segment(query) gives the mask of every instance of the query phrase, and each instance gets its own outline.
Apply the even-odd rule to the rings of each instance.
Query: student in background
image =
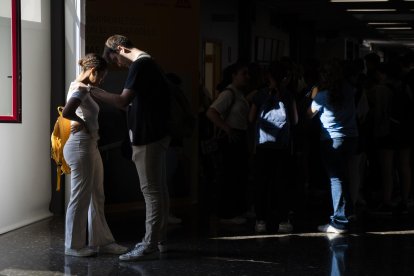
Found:
[[[255,232],[262,233],[272,229],[281,232],[291,232],[293,228],[288,219],[289,207],[289,192],[288,181],[290,169],[292,150],[292,126],[298,123],[298,115],[294,97],[287,88],[290,81],[291,73],[288,67],[279,62],[275,62],[270,65],[269,72],[269,84],[266,88],[259,90],[253,98],[253,102],[250,109],[249,120],[251,123],[255,123],[256,134],[255,171],[256,172],[254,189],[256,194],[255,199],[256,222]]]
[[[221,223],[238,224],[244,224],[247,220],[242,216],[247,210],[246,193],[248,177],[248,153],[247,136],[249,105],[245,97],[246,89],[249,83],[249,76],[247,64],[241,63],[234,63],[227,70],[227,74],[231,76],[231,83],[226,86],[208,109],[206,113],[207,118],[223,133],[219,149],[222,155],[222,165],[220,166],[221,172],[218,178],[219,185],[218,200],[218,215],[221,219]]]
[[[348,218],[352,213],[352,205],[350,196],[349,177],[349,163],[356,150],[358,140],[358,132],[356,120],[356,112],[354,96],[356,91],[345,79],[342,65],[338,60],[333,60],[322,66],[320,74],[320,82],[317,93],[313,96],[313,100],[309,112],[310,116],[314,116],[318,113],[321,124],[321,153],[324,160],[326,170],[330,179],[332,201],[333,205],[333,213],[328,224],[319,226],[318,230],[322,232],[331,233],[346,233],[349,229],[349,222]]]

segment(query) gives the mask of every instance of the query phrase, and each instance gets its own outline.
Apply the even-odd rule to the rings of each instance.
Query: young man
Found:
[[[132,159],[136,166],[140,181],[140,185],[146,205],[146,232],[142,242],[138,243],[133,250],[118,257],[123,261],[129,261],[156,258],[159,252],[165,249],[162,244],[167,224],[169,200],[166,182],[166,151],[170,141],[167,128],[167,120],[169,112],[168,84],[160,68],[148,54],[135,47],[127,37],[119,35],[115,35],[108,38],[105,44],[104,57],[107,61],[115,64],[119,67],[129,69],[128,76],[121,94],[112,94],[95,87],[91,90],[91,94],[98,99],[122,109],[127,107],[128,129],[133,151]]]

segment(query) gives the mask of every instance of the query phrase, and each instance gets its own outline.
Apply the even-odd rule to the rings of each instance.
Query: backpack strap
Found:
[[[225,111],[223,115],[222,116],[224,121],[227,118],[231,111],[236,100],[236,93],[234,89],[228,87],[224,90],[227,90],[231,92],[232,96],[232,100],[230,106],[227,108],[226,113]]]
[[[224,113],[223,111],[222,117],[223,121],[224,119],[224,122],[230,113],[236,100],[236,93],[234,90],[234,89],[227,87],[220,93],[222,93],[226,90],[230,91],[232,95],[232,100],[230,105]],[[215,126],[214,125],[213,136],[214,137],[219,137],[223,134],[223,130]]]

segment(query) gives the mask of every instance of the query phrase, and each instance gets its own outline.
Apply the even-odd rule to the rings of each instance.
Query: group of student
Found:
[[[296,208],[295,204],[306,205],[303,189],[308,189],[313,163],[321,161],[330,186],[332,213],[327,223],[318,227],[318,231],[332,233],[347,233],[360,205],[370,204],[373,212],[406,212],[411,194],[411,154],[414,114],[412,110],[413,96],[413,52],[408,52],[403,56],[382,63],[378,54],[370,53],[362,60],[348,61],[333,59],[321,64],[313,59],[300,66],[285,58],[273,62],[261,72],[255,64],[236,63],[223,70],[223,80],[217,87],[217,95],[206,109],[206,117],[213,123],[215,130],[212,135],[219,144],[218,154],[212,155],[211,161],[219,163],[220,171],[214,175],[217,203],[214,209],[221,223],[246,224],[246,213],[252,204],[256,219],[255,229],[257,233],[292,231],[292,225],[289,221],[289,212]],[[320,143],[312,144],[311,135],[316,132]],[[313,148],[318,148],[319,159],[312,159]],[[381,175],[378,179],[373,177],[378,167]],[[397,202],[393,202],[396,190],[400,191]],[[399,189],[393,189],[394,184],[401,184]],[[204,161],[203,166],[210,168]],[[302,185],[297,185],[298,178]]]
[[[366,57],[366,71],[355,63],[332,60],[321,65],[314,63],[310,66],[304,66],[301,73],[288,58],[272,62],[261,75],[257,67],[240,62],[230,65],[223,73],[223,81],[218,87],[219,94],[203,111],[207,120],[215,126],[214,138],[218,144],[220,166],[216,175],[217,201],[212,201],[222,223],[244,224],[247,220],[243,215],[248,209],[248,182],[252,178],[254,196],[250,197],[256,216],[255,230],[260,233],[268,231],[291,231],[293,226],[289,224],[290,203],[296,195],[289,187],[292,179],[302,174],[304,183],[308,180],[308,166],[312,161],[307,154],[310,148],[307,134],[313,126],[310,122],[317,121],[320,153],[330,183],[332,213],[326,224],[319,226],[318,231],[330,233],[345,233],[349,231],[351,218],[361,193],[362,170],[351,169],[351,165],[360,164],[366,168],[367,160],[361,157],[362,152],[371,158],[369,164],[377,164],[381,168],[383,193],[380,209],[392,209],[393,157],[398,156],[398,176],[402,185],[399,209],[406,210],[410,195],[411,177],[410,158],[413,135],[412,124],[414,117],[409,107],[413,100],[413,63],[412,54],[401,63],[382,63],[374,53]],[[71,169],[71,193],[66,216],[65,239],[65,255],[85,257],[101,253],[117,254],[122,262],[154,258],[167,250],[165,237],[169,213],[169,199],[166,178],[166,153],[171,139],[167,123],[170,112],[169,85],[163,72],[149,54],[139,49],[125,36],[115,35],[107,38],[103,56],[94,53],[88,54],[79,61],[82,71],[70,85],[63,116],[71,121],[71,134],[64,148],[64,156]],[[106,222],[104,210],[103,167],[97,143],[99,138],[99,100],[127,111],[127,121],[133,161],[137,170],[146,207],[145,236],[132,250],[117,244]],[[108,62],[129,70],[122,93],[109,93],[98,87],[106,76]],[[292,167],[292,159],[303,159],[302,166]],[[205,126],[200,123],[200,131]]]

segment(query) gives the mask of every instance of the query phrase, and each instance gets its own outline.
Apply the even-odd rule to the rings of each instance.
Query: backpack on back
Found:
[[[51,157],[55,162],[57,166],[57,184],[56,191],[60,191],[61,183],[60,179],[62,174],[70,174],[70,167],[66,162],[63,155],[63,150],[64,146],[70,135],[71,129],[71,121],[63,117],[62,112],[64,107],[60,106],[57,108],[59,115],[55,123],[53,131],[51,135]]]
[[[191,105],[181,88],[174,84],[169,81],[170,103],[170,115],[168,121],[168,126],[169,132],[172,138],[177,139],[187,138],[191,136],[194,131],[196,123],[195,117],[191,109]]]
[[[258,114],[257,129],[257,133],[258,137],[257,144],[262,145],[267,144],[276,147],[281,148],[288,147],[290,143],[290,124],[288,108],[286,105],[286,103],[274,95],[269,95],[259,109]]]

